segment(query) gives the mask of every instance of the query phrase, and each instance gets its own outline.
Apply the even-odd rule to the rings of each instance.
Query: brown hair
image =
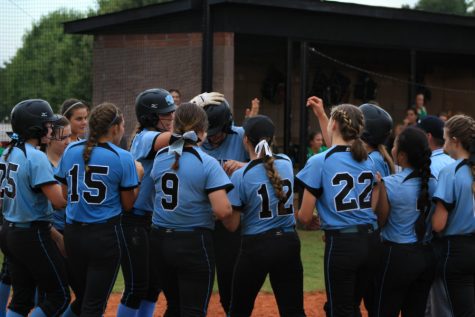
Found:
[[[88,170],[88,163],[90,159],[93,149],[97,144],[99,138],[107,134],[110,128],[114,125],[122,123],[123,120],[121,111],[117,108],[114,104],[105,102],[99,105],[92,110],[89,116],[89,134],[87,140],[85,144],[85,148],[83,153],[83,157],[86,171]]]
[[[420,212],[420,214],[415,224],[416,233],[419,239],[422,239],[426,228],[426,220],[431,206],[429,194],[429,180],[431,176],[431,172],[430,168],[431,162],[431,151],[429,147],[428,140],[424,131],[416,127],[406,127],[397,138],[397,149],[399,153],[405,153],[409,164],[421,179],[421,183],[419,195],[417,202],[417,207]]]
[[[284,199],[286,195],[284,191],[283,192],[283,187],[282,180],[279,174],[275,169],[274,164],[275,158],[271,156],[265,155],[263,158],[264,167],[266,171],[266,174],[271,183],[276,195],[280,201]],[[248,139],[254,148],[258,143],[264,139],[268,142],[270,147],[272,143],[273,137],[266,138],[262,138],[259,140],[254,140],[248,136]]]
[[[194,131],[198,134],[200,132],[206,132],[208,128],[208,119],[205,111],[200,107],[193,103],[183,103],[176,109],[173,122],[173,132],[177,134],[183,134],[189,131]],[[171,169],[178,170],[179,166],[179,157],[178,153],[175,153],[175,161],[173,165]]]
[[[89,111],[90,107],[84,102],[78,99],[72,98],[65,100],[61,106],[61,114],[64,116],[69,120],[70,120],[75,110],[85,108]]]
[[[368,155],[363,142],[360,137],[364,128],[364,119],[363,114],[360,109],[353,105],[349,104],[343,104],[333,108],[331,112],[331,119],[338,123],[340,133],[343,139],[348,142],[353,141],[351,145],[351,152],[354,159],[359,162],[366,160]]]
[[[378,150],[381,154],[388,165],[390,170],[390,173],[393,174],[395,173],[395,166],[394,162],[392,158],[389,154],[385,145],[383,144],[379,144],[378,146]]]
[[[475,136],[475,120],[469,116],[465,115],[455,115],[448,120],[445,124],[447,131],[448,136],[452,138],[457,138],[460,142],[464,150],[468,151],[470,154],[469,165],[471,169],[473,180],[472,187],[472,191],[475,192],[475,146],[474,142]]]

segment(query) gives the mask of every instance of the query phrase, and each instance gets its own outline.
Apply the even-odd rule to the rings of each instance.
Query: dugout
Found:
[[[149,87],[179,88],[185,101],[202,91],[219,91],[224,93],[233,106],[235,121],[240,124],[251,99],[257,96],[262,100],[261,112],[272,117],[277,127],[277,142],[287,153],[291,153],[294,143],[304,148],[308,131],[317,127],[316,121],[304,106],[307,96],[317,93],[324,96],[328,104],[346,102],[358,105],[365,101],[374,100],[388,110],[398,122],[403,119],[405,108],[411,104],[416,91],[423,90],[430,94],[428,109],[430,113],[453,110],[475,115],[475,110],[472,105],[475,94],[475,18],[402,9],[397,9],[315,0],[178,0],[119,12],[64,23],[66,33],[94,35],[93,60],[93,105],[106,100],[115,103],[123,109],[129,123],[134,121],[134,98],[141,91]],[[134,124],[127,124],[127,132],[131,133]]]

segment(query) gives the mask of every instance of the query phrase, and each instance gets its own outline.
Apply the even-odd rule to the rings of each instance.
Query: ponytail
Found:
[[[361,162],[367,159],[368,155],[363,142],[358,136],[353,142],[350,149],[353,159],[357,161],[357,162]]]
[[[274,167],[274,161],[275,161],[274,157],[270,156],[265,156],[263,160],[264,160],[264,166],[266,171],[267,177],[268,177],[279,200],[279,201],[284,199],[285,195],[284,191],[283,190],[282,180],[280,176]]]
[[[383,144],[379,144],[378,146],[378,150],[381,154],[388,165],[390,170],[390,174],[394,174],[395,172],[395,165],[393,160],[387,151],[386,146]]]
[[[417,203],[418,211],[419,209],[420,214],[416,223],[416,233],[420,241],[423,238],[426,230],[426,220],[429,213],[430,208],[431,204],[429,196],[429,180],[431,176],[431,172],[430,167],[431,161],[430,157],[432,152],[427,148],[420,160],[421,162],[421,166],[418,171],[421,179],[421,184],[419,196]]]
[[[175,160],[171,168],[176,171],[179,169],[179,163],[180,153],[179,155],[176,151],[175,154]]]
[[[89,169],[88,164],[94,148],[97,144],[97,139],[95,133],[92,132],[94,131],[90,131],[90,133],[86,142],[85,148],[83,152],[83,156],[85,168],[86,173]]]

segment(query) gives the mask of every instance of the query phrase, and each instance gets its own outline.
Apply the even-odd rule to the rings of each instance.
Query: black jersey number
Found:
[[[279,201],[277,213],[278,216],[283,216],[292,214],[293,209],[291,204],[286,209],[285,205],[287,205],[291,196],[293,188],[292,187],[292,183],[287,179],[283,179],[282,184],[283,188],[287,187],[287,189],[285,197]],[[257,192],[261,198],[261,210],[259,215],[261,219],[267,219],[272,218],[272,213],[270,207],[269,195],[266,184],[261,184]]]
[[[172,173],[166,173],[162,176],[161,183],[162,190],[165,196],[161,200],[162,208],[169,211],[173,211],[177,207],[178,203],[178,194],[179,180],[176,174]]]
[[[99,204],[103,203],[106,198],[107,194],[107,187],[102,180],[95,179],[94,175],[108,175],[109,169],[108,166],[88,165],[88,171],[85,173],[84,182],[86,186],[89,190],[82,192],[82,196],[85,201],[89,204]],[[71,185],[70,202],[78,202],[79,200],[78,181],[79,175],[79,165],[75,164],[69,171],[69,175],[71,176]]]
[[[350,192],[354,190],[355,184],[353,176],[347,173],[340,173],[335,175],[332,180],[332,185],[337,186],[342,183],[346,184],[334,198],[335,207],[338,212],[360,209],[366,209],[371,207],[370,192],[371,194],[372,186],[373,174],[370,172],[363,172],[358,176],[357,180],[358,184],[367,185],[358,197],[358,200],[352,198],[349,200],[346,199]]]
[[[16,196],[16,187],[15,179],[11,176],[13,176],[12,173],[16,173],[18,171],[19,165],[12,163],[4,164],[6,163],[0,163],[0,173],[1,171],[0,180],[0,187],[1,187],[4,180],[6,179],[6,183],[2,190],[0,190],[0,199],[4,195],[5,195],[9,198],[14,199]]]

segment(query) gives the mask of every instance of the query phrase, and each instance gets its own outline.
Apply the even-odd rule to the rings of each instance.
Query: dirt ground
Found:
[[[268,317],[279,316],[276,303],[273,294],[261,293],[257,297],[252,317]],[[319,317],[324,316],[323,306],[326,300],[325,293],[319,292],[305,293],[305,301],[304,305],[307,317]],[[225,316],[219,302],[219,294],[214,293],[211,298],[208,311],[208,317],[220,317]],[[117,306],[120,300],[121,294],[113,293],[109,301],[106,313],[103,317],[115,317],[116,315]],[[154,317],[162,317],[164,313],[166,306],[165,298],[161,295],[159,299],[157,307],[156,306]],[[367,317],[366,312],[364,312],[363,317]]]

